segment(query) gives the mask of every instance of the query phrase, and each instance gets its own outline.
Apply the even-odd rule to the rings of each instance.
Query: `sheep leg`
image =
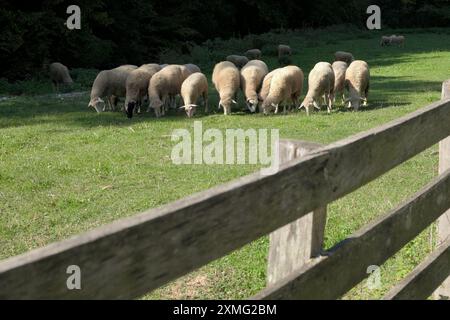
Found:
[[[207,92],[203,93],[203,100],[205,109],[205,113],[208,113],[208,99]]]

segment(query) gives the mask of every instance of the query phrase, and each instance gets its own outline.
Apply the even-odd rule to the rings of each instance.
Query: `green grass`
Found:
[[[441,82],[450,77],[450,33],[406,31],[407,43],[405,48],[380,48],[378,44],[379,33],[363,32],[354,40],[333,40],[333,33],[323,34],[327,41],[321,41],[320,32],[316,34],[318,45],[302,47],[302,43],[290,43],[297,49],[293,61],[307,73],[317,61],[331,61],[333,52],[337,50],[352,51],[357,58],[367,60],[371,68],[372,81],[368,107],[359,112],[347,112],[341,107],[328,116],[325,111],[306,117],[304,112],[281,116],[248,115],[237,110],[229,117],[217,114],[187,119],[180,112],[158,120],[148,114],[128,120],[122,113],[109,113],[97,114],[87,108],[88,97],[22,96],[0,101],[0,259],[7,258],[110,222],[169,202],[249,173],[256,169],[251,166],[176,166],[171,163],[170,156],[173,144],[170,140],[171,131],[178,128],[192,128],[193,120],[203,120],[203,128],[279,128],[281,137],[329,143],[400,117],[439,99]],[[357,191],[329,205],[325,241],[327,249],[337,243],[365,224],[389,210],[421,188],[437,174],[437,147],[432,147]],[[265,286],[268,241],[265,237],[143,298],[244,298],[254,294]],[[363,283],[344,296],[349,299],[377,299],[418,264],[433,248],[432,231],[426,230],[394,257],[384,264],[382,270],[382,288],[370,291]],[[265,56],[264,60],[273,68],[277,65],[276,56]],[[210,94],[211,105],[217,106],[217,96],[212,88]],[[205,68],[210,73],[211,65]]]

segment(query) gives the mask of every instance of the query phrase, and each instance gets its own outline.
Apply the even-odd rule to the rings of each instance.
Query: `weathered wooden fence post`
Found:
[[[450,168],[450,137],[448,137],[439,143],[439,175],[445,171]],[[438,245],[446,241],[450,236],[450,210],[449,210],[439,218],[437,222],[437,239]],[[435,291],[435,297],[438,299],[450,299],[450,277],[448,277],[439,288]],[[450,99],[450,79],[443,83],[442,88],[442,100]]]
[[[322,249],[327,210],[325,206],[324,208],[320,208],[285,226],[275,231],[270,234],[270,244],[268,262],[268,268],[267,285],[272,285],[300,267],[313,257],[319,255]],[[320,147],[320,144],[310,142],[293,140],[280,140],[280,163],[284,163],[302,156],[311,151]]]

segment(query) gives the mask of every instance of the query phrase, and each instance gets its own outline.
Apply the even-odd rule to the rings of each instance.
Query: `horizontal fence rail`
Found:
[[[0,262],[0,298],[60,298],[69,299],[92,298],[135,298],[163,285],[299,218],[314,210],[351,192],[381,175],[446,137],[450,134],[450,100],[438,102],[384,125],[337,142],[282,166],[279,172],[271,176],[263,176],[259,173],[250,175],[147,212],[121,220],[63,241]],[[83,290],[66,290],[67,267],[74,264],[82,269]],[[448,173],[425,193],[434,195],[435,189],[448,187]],[[393,235],[391,247],[400,246],[404,239]],[[336,260],[337,255],[333,255],[321,262],[326,265]],[[397,217],[406,213],[393,213],[394,224]],[[435,211],[447,209],[437,205]],[[359,241],[348,241],[347,247]],[[340,292],[326,294],[330,297]],[[414,220],[413,215],[407,217]]]

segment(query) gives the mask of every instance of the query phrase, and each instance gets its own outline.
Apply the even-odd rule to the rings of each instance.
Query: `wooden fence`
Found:
[[[252,298],[261,299],[337,299],[367,277],[367,266],[380,265],[437,219],[439,247],[407,277],[387,295],[385,299],[421,299],[429,297],[436,290],[436,297],[444,299],[450,295],[450,145],[450,81],[443,83],[443,99],[424,108],[384,125],[325,146],[307,142],[285,140],[280,143],[281,168],[275,175],[266,176],[256,173],[132,217],[123,219],[69,239],[0,262],[0,299],[113,299],[136,298],[235,250],[262,236],[270,234],[270,244],[267,288]],[[330,250],[323,251],[322,246],[327,204],[352,192],[440,141],[439,176],[411,198],[375,221],[364,227]],[[81,268],[82,290],[68,290],[66,283],[68,276],[67,269],[72,264]]]

